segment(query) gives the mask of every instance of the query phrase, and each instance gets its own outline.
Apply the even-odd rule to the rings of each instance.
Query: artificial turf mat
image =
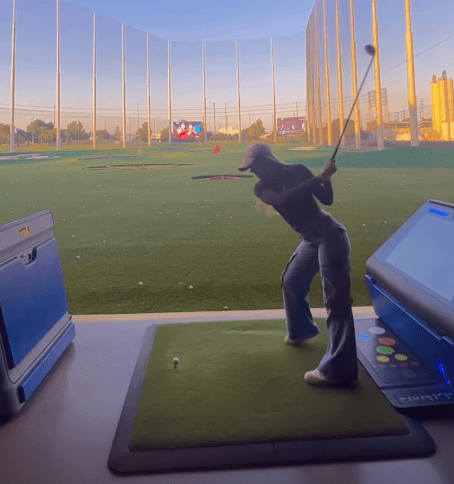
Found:
[[[309,385],[303,379],[304,372],[316,368],[326,349],[326,326],[324,320],[318,320],[321,333],[301,348],[284,344],[286,329],[284,320],[203,322],[161,325],[157,327],[129,446],[131,451],[142,451],[299,440],[338,439],[409,434],[409,429],[360,364],[360,388],[322,388]],[[175,368],[172,361],[175,356],[180,359],[179,365]]]

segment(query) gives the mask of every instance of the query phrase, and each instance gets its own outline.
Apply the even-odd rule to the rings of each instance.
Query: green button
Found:
[[[393,354],[394,352],[395,351],[391,348],[387,346],[378,346],[376,349],[377,352],[383,354]]]

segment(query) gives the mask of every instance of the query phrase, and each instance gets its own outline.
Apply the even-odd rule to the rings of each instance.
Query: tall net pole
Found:
[[[354,12],[354,0],[350,0],[350,17],[351,39],[351,47],[352,69],[353,93],[353,99],[356,99],[358,91],[357,82],[357,70],[356,47],[355,31]],[[359,99],[354,108],[355,136],[355,146],[358,151],[361,147],[361,141],[360,134],[361,128],[360,124],[360,120]]]
[[[315,32],[316,66],[317,90],[317,112],[319,132],[319,140],[321,145],[325,144],[324,143],[323,129],[322,116],[321,97],[320,62],[320,57],[318,25],[318,7],[317,2],[314,7],[315,14],[314,16]]]
[[[384,144],[383,119],[382,110],[381,87],[379,51],[378,23],[376,9],[376,0],[372,0],[373,37],[373,44],[375,48],[374,62],[375,86],[376,108],[376,116],[377,150],[384,150]]]
[[[307,139],[309,143],[311,140],[310,132],[312,124],[311,114],[310,109],[310,76],[309,53],[309,28],[308,26],[305,33],[306,35],[306,127]]]
[[[147,119],[148,123],[147,134],[148,146],[151,146],[151,97],[150,64],[150,43],[149,34],[147,34]]]
[[[313,121],[312,126],[312,141],[317,144],[317,124],[316,101],[316,97],[314,77],[314,71],[315,67],[314,60],[314,50],[315,48],[313,39],[314,33],[314,26],[313,13],[310,20],[310,72],[311,92],[311,96],[310,100],[312,116]]]
[[[275,84],[275,74],[274,51],[274,44],[273,37],[271,37],[271,56],[272,78],[272,89],[273,111],[273,118],[272,122],[273,132],[273,142],[276,143],[277,141],[276,118],[276,107]]]
[[[342,67],[341,44],[340,23],[339,4],[339,0],[336,0],[336,26],[337,48],[337,69],[338,87],[339,109],[339,133],[341,133],[343,129],[344,125],[344,119],[343,96],[343,84]],[[342,137],[340,145],[341,148],[345,148],[345,137]]]
[[[93,149],[96,150],[98,146],[97,145],[97,101],[96,97],[97,93],[97,75],[96,42],[96,14],[94,11],[93,16]]]
[[[168,44],[168,140],[169,144],[172,143],[172,116],[171,93],[171,42],[169,39]]]
[[[323,0],[323,19],[324,41],[324,50],[325,72],[326,103],[327,125],[327,129],[328,145],[332,145],[332,137],[331,114],[331,106],[330,89],[329,70],[328,47],[328,34],[327,30],[326,9],[326,0]]]
[[[125,27],[122,23],[122,93],[123,115],[123,148],[126,149],[126,140],[127,134],[126,129],[126,77],[125,54]]]
[[[57,151],[61,150],[60,127],[60,2],[61,1],[57,0],[57,10],[56,19],[57,23],[56,42],[56,112],[56,127],[55,125],[56,133],[56,149]]]
[[[240,73],[239,52],[239,41],[237,38],[236,43],[236,49],[237,71],[237,86],[238,108],[238,130],[239,136],[238,140],[240,144],[242,142],[241,125],[241,112],[240,91]]]
[[[416,98],[415,78],[414,61],[413,40],[411,18],[410,0],[405,0],[406,30],[406,44],[407,66],[408,88],[408,98],[410,122],[411,146],[419,146],[418,131],[417,109]]]
[[[15,152],[15,122],[14,118],[15,102],[15,62],[16,54],[15,56],[16,42],[16,0],[13,0],[13,8],[12,31],[12,47],[11,70],[11,100],[10,123],[10,152]]]
[[[202,44],[202,50],[203,82],[203,121],[204,139],[205,144],[207,141],[207,117],[206,94],[206,56],[205,41],[203,41]]]

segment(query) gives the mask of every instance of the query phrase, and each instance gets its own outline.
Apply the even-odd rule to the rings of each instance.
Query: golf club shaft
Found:
[[[374,59],[373,55],[372,58],[367,69],[364,77],[357,94],[352,106],[351,110],[345,124],[336,147],[330,159],[334,159],[336,155],[341,142],[343,136],[346,130],[351,116],[353,112],[353,110],[357,102],[362,88],[366,79],[371,66]]]

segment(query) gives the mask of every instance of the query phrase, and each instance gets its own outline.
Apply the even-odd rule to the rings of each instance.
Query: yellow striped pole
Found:
[[[322,120],[321,97],[320,67],[319,48],[318,22],[318,7],[316,2],[314,7],[315,15],[314,14],[315,26],[315,38],[316,60],[316,67],[317,89],[317,115],[318,119],[319,139],[320,144],[323,145],[324,143],[323,128]]]
[[[171,42],[169,39],[168,44],[168,141],[170,145],[172,142],[172,119],[171,96]]]
[[[241,112],[240,91],[240,72],[239,51],[239,41],[237,38],[236,43],[236,48],[237,70],[237,85],[238,117],[238,128],[239,136],[238,140],[240,144],[242,142],[241,129],[242,128],[241,121]]]
[[[411,146],[419,146],[418,131],[417,109],[416,98],[415,80],[414,59],[413,42],[411,18],[410,0],[405,0],[406,30],[406,44],[407,66],[408,90],[408,99],[410,119],[410,124]]]
[[[338,87],[339,109],[339,133],[342,133],[344,126],[344,120],[343,97],[343,84],[342,69],[341,46],[340,21],[339,8],[339,0],[336,0],[336,26],[337,48],[337,69]],[[341,148],[345,148],[345,137],[342,137],[340,145]]]
[[[57,110],[56,117],[56,127],[55,125],[56,133],[56,149],[57,151],[61,150],[60,129],[60,2],[61,1],[57,0],[57,21],[56,44],[56,106]]]
[[[150,68],[150,45],[149,34],[147,34],[147,115],[148,125],[147,134],[148,146],[151,146],[151,91]]]
[[[356,48],[355,32],[354,13],[354,0],[350,0],[350,16],[351,38],[351,47],[352,69],[353,91],[353,99],[357,99],[356,98],[358,92],[357,81],[357,71]],[[355,146],[358,151],[361,147],[361,140],[360,136],[361,132],[360,118],[359,99],[355,106],[354,112],[355,114]]]
[[[96,14],[94,11],[93,16],[93,149],[97,151],[97,122],[96,115],[97,99],[96,101],[97,88],[96,84],[97,80],[96,47]]]
[[[325,72],[326,103],[327,129],[328,145],[332,145],[332,136],[331,113],[331,106],[330,89],[329,70],[328,47],[328,35],[327,31],[326,10],[326,0],[323,0],[323,13],[324,35],[324,50]]]
[[[15,150],[15,123],[14,119],[15,101],[15,65],[16,53],[15,55],[16,47],[16,0],[13,0],[13,8],[12,31],[12,46],[11,69],[11,100],[10,123],[10,151],[12,154]]]
[[[203,41],[202,44],[202,54],[203,76],[203,124],[204,138],[204,142],[207,142],[207,119],[206,96],[206,58],[205,41]]]
[[[374,64],[376,104],[376,118],[377,150],[383,150],[384,148],[383,118],[382,113],[381,86],[380,70],[379,51],[378,23],[376,9],[376,0],[372,0],[372,12],[373,34],[373,44],[375,48]]]

